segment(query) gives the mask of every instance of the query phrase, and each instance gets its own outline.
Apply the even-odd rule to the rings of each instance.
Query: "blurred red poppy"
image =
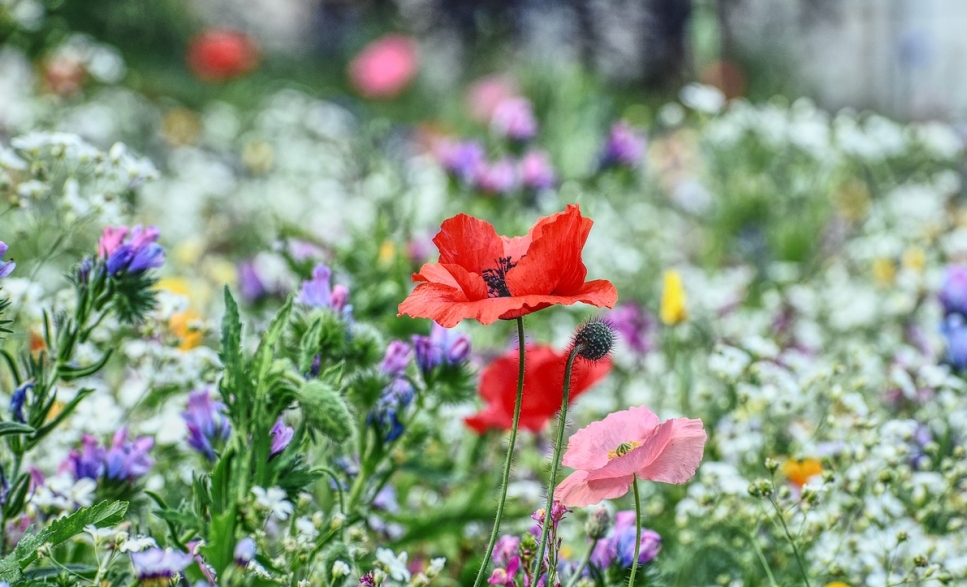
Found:
[[[561,408],[563,393],[562,386],[567,355],[566,351],[559,352],[548,346],[540,345],[529,345],[526,349],[523,397],[521,405],[520,428],[537,432]],[[468,426],[481,433],[491,428],[507,430],[511,429],[517,388],[517,378],[519,363],[519,352],[515,349],[500,357],[483,370],[481,375],[479,393],[487,404],[483,411],[465,420]],[[607,375],[613,366],[609,358],[594,362],[579,359],[573,364],[569,404]]]
[[[434,240],[440,252],[438,264],[425,264],[412,278],[419,285],[399,306],[399,315],[433,319],[445,327],[452,327],[464,319],[475,319],[486,325],[501,319],[513,319],[553,305],[569,305],[580,302],[595,306],[612,308],[617,300],[617,290],[608,280],[585,281],[587,270],[581,256],[593,222],[582,216],[578,205],[568,205],[565,211],[540,219],[527,235],[511,238],[498,235],[491,224],[464,214],[445,220]]]
[[[253,40],[243,32],[227,29],[209,29],[196,36],[191,42],[187,57],[189,68],[200,79],[210,82],[222,82],[246,74],[257,66],[258,58],[258,50]]]
[[[416,74],[418,65],[416,45],[411,38],[401,35],[387,35],[367,45],[350,63],[348,71],[351,83],[359,93],[368,98],[389,99],[401,93]]]

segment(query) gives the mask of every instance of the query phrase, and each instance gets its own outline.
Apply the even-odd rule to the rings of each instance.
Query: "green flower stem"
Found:
[[[568,356],[564,373],[562,403],[559,415],[557,438],[555,444],[548,487],[548,495],[542,532],[535,562],[533,578],[539,578],[551,522],[553,506],[553,499],[560,459],[564,441],[564,433],[569,402],[571,375],[574,362],[579,352],[583,349],[583,345],[574,345]],[[555,569],[548,569],[549,578]],[[548,584],[552,584],[549,579]]]
[[[629,587],[633,587],[639,559],[641,536],[641,509],[638,482],[637,481],[637,474],[633,479],[633,489],[635,502],[636,520],[636,534],[634,554],[629,581]]]
[[[582,559],[574,570],[573,574],[566,587],[574,587],[580,579],[582,572],[589,562],[596,546],[599,541],[599,538],[594,538]]]
[[[523,318],[518,316],[517,321],[519,352],[519,362],[518,381],[513,418],[508,450],[504,465],[501,486],[501,490],[491,537],[478,573],[474,583],[474,587],[479,587],[482,583],[485,574],[499,533],[499,529],[507,494],[509,479],[520,416],[523,392],[526,346],[525,346]]]
[[[772,504],[776,512],[777,517],[785,535],[794,552],[805,586],[810,587],[810,583],[805,564],[803,560],[795,539],[791,533],[785,521],[783,512],[776,500],[770,494],[769,500]]]

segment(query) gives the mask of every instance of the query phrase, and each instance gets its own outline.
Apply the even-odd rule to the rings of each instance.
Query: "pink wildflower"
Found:
[[[367,45],[352,61],[349,66],[349,76],[353,86],[366,98],[387,99],[395,97],[406,87],[416,74],[418,63],[417,52],[415,42],[409,37],[402,35],[387,35]]]
[[[632,485],[635,476],[647,480],[676,484],[684,483],[693,476],[702,458],[707,435],[700,420],[679,418],[659,423],[658,417],[644,406],[614,413],[576,432],[570,439],[561,464],[578,470],[561,482],[554,495],[562,504],[572,507],[586,506],[624,495]]]

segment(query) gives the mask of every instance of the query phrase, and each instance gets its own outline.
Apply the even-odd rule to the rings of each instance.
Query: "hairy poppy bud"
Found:
[[[615,333],[611,326],[605,322],[598,320],[591,320],[584,324],[576,333],[573,340],[573,346],[578,348],[578,356],[590,361],[598,361],[608,356],[612,349],[615,341]]]

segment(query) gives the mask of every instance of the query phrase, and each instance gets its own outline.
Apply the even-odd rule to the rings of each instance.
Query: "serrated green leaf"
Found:
[[[317,317],[312,322],[309,328],[303,336],[301,340],[300,349],[299,368],[300,372],[305,373],[309,372],[316,357],[319,353],[322,331],[322,324],[321,319]]]
[[[270,370],[275,358],[275,348],[285,331],[292,308],[293,300],[290,296],[273,319],[269,327],[263,336],[256,353],[253,361],[257,375],[256,379],[261,390],[264,381]]]
[[[82,532],[86,526],[91,525],[100,528],[115,525],[122,521],[129,503],[120,501],[110,502],[105,501],[93,506],[80,509],[63,518],[57,520],[38,532],[30,533],[19,542],[13,552],[0,562],[0,581],[15,582],[21,578],[23,570],[38,558],[38,549],[45,545],[55,546]]]
[[[241,325],[238,306],[226,284],[224,290],[225,312],[221,325],[220,358],[225,369],[226,377],[230,377],[229,385],[234,385],[236,376],[242,371],[241,340]]]

